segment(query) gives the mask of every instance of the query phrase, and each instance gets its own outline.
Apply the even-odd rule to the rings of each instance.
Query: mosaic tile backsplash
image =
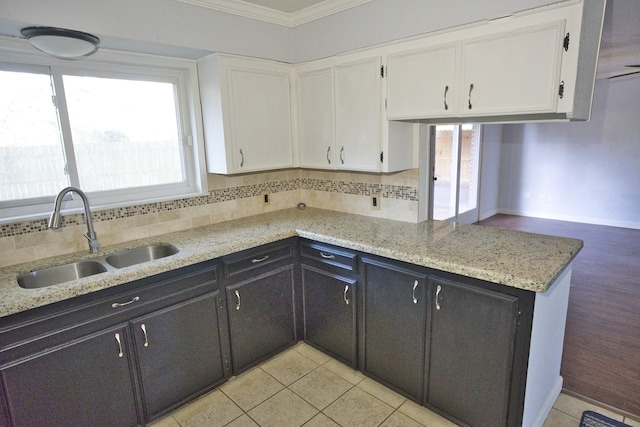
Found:
[[[298,169],[236,176],[209,175],[209,195],[92,212],[94,226],[102,246],[120,243],[137,239],[291,207],[304,201],[308,206],[412,222],[417,222],[418,191],[417,187],[418,171],[414,170],[388,175],[302,170]],[[82,236],[86,229],[83,213],[63,215],[62,232],[53,232],[47,229],[47,218],[0,225],[0,267],[83,250],[86,246],[86,241]],[[371,210],[370,199],[371,194],[380,194],[380,210]],[[271,195],[269,205],[264,205],[261,198],[265,192]]]

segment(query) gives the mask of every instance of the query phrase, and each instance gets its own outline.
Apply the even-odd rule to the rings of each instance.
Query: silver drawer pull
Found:
[[[148,342],[148,338],[145,324],[141,324],[141,329],[143,333],[144,337],[144,342],[143,346],[146,347],[148,347],[149,343]]]
[[[235,290],[235,295],[237,299],[236,310],[240,310],[241,304],[241,300],[240,295],[238,290]]]
[[[439,295],[442,290],[441,285],[437,285],[435,296],[435,304],[436,310],[440,310],[441,308],[440,304],[439,303]]]
[[[321,252],[320,253],[321,257],[324,259],[335,259],[335,256],[330,254],[328,254],[328,255]]]
[[[112,303],[112,308],[116,308],[126,306],[138,301],[139,301],[140,298],[137,296],[135,297],[129,301],[122,303]]]
[[[343,295],[343,299],[346,305],[349,305],[350,303],[349,299],[347,298],[347,294],[349,289],[349,285],[346,285],[344,291]]]
[[[416,289],[418,285],[418,280],[415,280],[414,283],[412,291],[412,300],[414,304],[417,304],[418,302],[418,300],[416,296]]]
[[[256,259],[255,258],[250,262],[254,263],[258,263],[263,262],[269,259],[269,257],[270,256],[266,255],[262,258]]]
[[[123,350],[121,341],[119,333],[115,333],[115,340],[117,341],[119,349],[118,357],[122,358],[123,356]]]

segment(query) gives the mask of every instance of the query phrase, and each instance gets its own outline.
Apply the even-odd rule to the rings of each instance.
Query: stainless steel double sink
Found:
[[[32,289],[46,287],[94,275],[167,257],[178,253],[179,249],[172,245],[166,244],[154,244],[130,249],[104,256],[31,271],[18,276],[17,281],[20,287],[27,289]]]

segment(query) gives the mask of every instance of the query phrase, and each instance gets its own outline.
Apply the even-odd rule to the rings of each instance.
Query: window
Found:
[[[38,64],[0,63],[0,173],[0,220],[6,221],[48,215],[55,196],[63,187],[76,186],[86,192],[94,209],[136,204],[192,196],[206,191],[202,149],[198,144],[196,104],[187,86],[195,81],[195,66],[176,60],[182,68],[141,65],[116,65],[103,62],[62,62],[51,58],[52,64],[43,64],[41,58]],[[64,209],[79,207],[74,201],[68,201]]]

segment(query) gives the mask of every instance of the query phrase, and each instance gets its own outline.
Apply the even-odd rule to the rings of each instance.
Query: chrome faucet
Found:
[[[87,223],[88,232],[84,235],[87,239],[89,243],[89,249],[91,253],[97,253],[98,249],[100,245],[98,241],[93,227],[88,199],[83,191],[76,187],[67,187],[60,191],[55,200],[54,209],[49,220],[48,227],[55,230],[60,228],[61,224],[61,205],[65,195],[70,192],[75,192],[81,197],[84,206],[86,223]]]

